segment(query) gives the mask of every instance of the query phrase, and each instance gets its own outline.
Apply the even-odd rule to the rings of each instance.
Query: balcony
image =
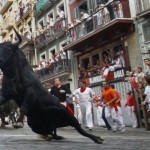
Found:
[[[103,82],[107,80],[108,81],[111,83],[122,82],[122,81],[126,82],[126,71],[128,71],[132,68],[130,66],[126,67],[119,68],[114,70],[115,71],[110,71],[109,76],[110,77],[106,79],[103,75],[104,72],[99,72],[99,68],[101,68],[102,70],[103,66],[99,66],[99,67],[91,69],[92,70],[85,70],[89,73],[88,74],[84,73],[87,75],[85,76],[80,76],[79,81],[82,80],[83,80],[87,81],[87,85],[88,84],[91,86],[98,86]]]
[[[32,14],[32,5],[29,3],[27,3],[26,6],[23,11],[23,15],[22,18],[25,19],[31,12]]]
[[[54,26],[50,27],[43,32],[43,34],[41,34],[35,38],[35,45],[37,49],[40,49],[46,45],[47,45],[51,42],[55,40],[57,38],[65,34],[66,32],[66,19],[61,19],[54,23]]]
[[[10,30],[13,26],[13,18],[7,17],[7,18],[3,23],[3,29],[6,30]]]
[[[81,21],[78,21],[78,23],[68,30],[68,45],[63,49],[66,50],[72,50],[76,51],[81,52],[87,49],[98,47],[103,44],[116,39],[125,35],[129,32],[131,32],[134,30],[133,21],[130,17],[130,14],[128,1],[122,1],[118,2],[112,2],[109,6],[109,10],[107,5],[103,7],[98,11],[89,17]]]
[[[51,6],[52,6],[55,1],[58,1],[56,0],[40,0],[36,3],[35,10],[35,16],[40,16],[43,12],[43,11],[47,9]]]
[[[71,61],[66,59],[67,60],[61,60],[58,62],[51,64],[49,67],[45,68],[44,68],[40,70],[35,71],[35,72],[38,76],[42,83],[43,82],[50,80],[54,80],[53,79],[61,76],[65,76],[70,75],[71,71]]]
[[[19,46],[24,52],[28,51],[32,49],[34,50],[33,46],[34,48],[34,42],[31,37],[30,38],[27,32],[22,38],[22,42]],[[31,47],[32,47],[32,48],[31,49]]]
[[[0,15],[3,15],[5,12],[13,2],[13,0],[3,0],[2,7],[0,9]]]
[[[150,16],[150,0],[137,0],[136,3],[136,8],[137,16],[146,18]]]
[[[5,30],[3,28],[0,32],[0,36],[4,36],[8,31],[9,30]]]

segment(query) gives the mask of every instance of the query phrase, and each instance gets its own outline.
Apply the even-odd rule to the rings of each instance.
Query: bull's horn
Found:
[[[21,44],[22,40],[22,39],[20,35],[14,27],[13,28],[18,38],[18,41],[13,44]]]

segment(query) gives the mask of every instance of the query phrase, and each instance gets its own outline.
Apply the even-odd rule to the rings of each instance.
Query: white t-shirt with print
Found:
[[[148,84],[145,89],[144,95],[145,94],[146,95],[149,102],[150,102],[150,86]]]
[[[94,92],[91,88],[86,87],[86,90],[83,92],[80,91],[81,88],[76,89],[73,93],[73,95],[78,95],[79,101],[79,103],[83,103],[90,102],[91,101],[91,97],[96,94]]]

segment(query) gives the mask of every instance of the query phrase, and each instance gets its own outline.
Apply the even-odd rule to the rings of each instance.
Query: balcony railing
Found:
[[[61,60],[57,62],[53,63],[48,67],[38,70],[35,71],[35,72],[37,75],[41,80],[44,79],[51,78],[60,74],[60,73],[63,74],[70,73],[71,69],[71,61],[67,59],[63,59],[65,60]]]
[[[62,35],[66,32],[66,19],[63,18],[59,20],[53,25],[55,26],[50,27],[47,29],[41,34],[35,38],[35,43],[37,48],[41,48],[43,46],[47,43],[47,44],[56,38]]]
[[[35,14],[36,16],[41,14],[43,10],[48,8],[50,6],[56,1],[58,0],[40,0],[36,3],[35,8]]]
[[[141,13],[145,11],[150,10],[150,0],[137,0],[136,3],[137,14]]]
[[[31,11],[32,13],[32,5],[29,3],[27,3],[25,7],[25,9],[24,7],[22,14],[20,11],[16,16],[16,25],[19,25],[21,22],[21,20],[26,18],[30,13]]]
[[[110,23],[114,20],[119,19],[124,20],[122,19],[130,18],[130,13],[128,5],[128,1],[115,1],[105,6],[100,9],[95,13],[89,17],[83,20],[78,21],[78,23],[68,30],[68,39],[69,43],[70,43],[74,42],[83,37],[84,37],[90,33],[91,33],[101,28],[102,28]]]
[[[13,0],[2,0],[1,4],[2,4],[0,8],[0,14],[4,14],[5,10],[7,10],[7,9],[13,2]]]
[[[3,27],[4,30],[8,30],[13,26],[13,22],[14,22],[12,17],[8,16],[10,17],[6,17],[8,18],[2,23]]]

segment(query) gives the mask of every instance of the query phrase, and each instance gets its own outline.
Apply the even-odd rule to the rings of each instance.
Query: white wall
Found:
[[[129,0],[129,4],[130,8],[131,18],[135,18],[136,16],[136,1],[138,0]]]

